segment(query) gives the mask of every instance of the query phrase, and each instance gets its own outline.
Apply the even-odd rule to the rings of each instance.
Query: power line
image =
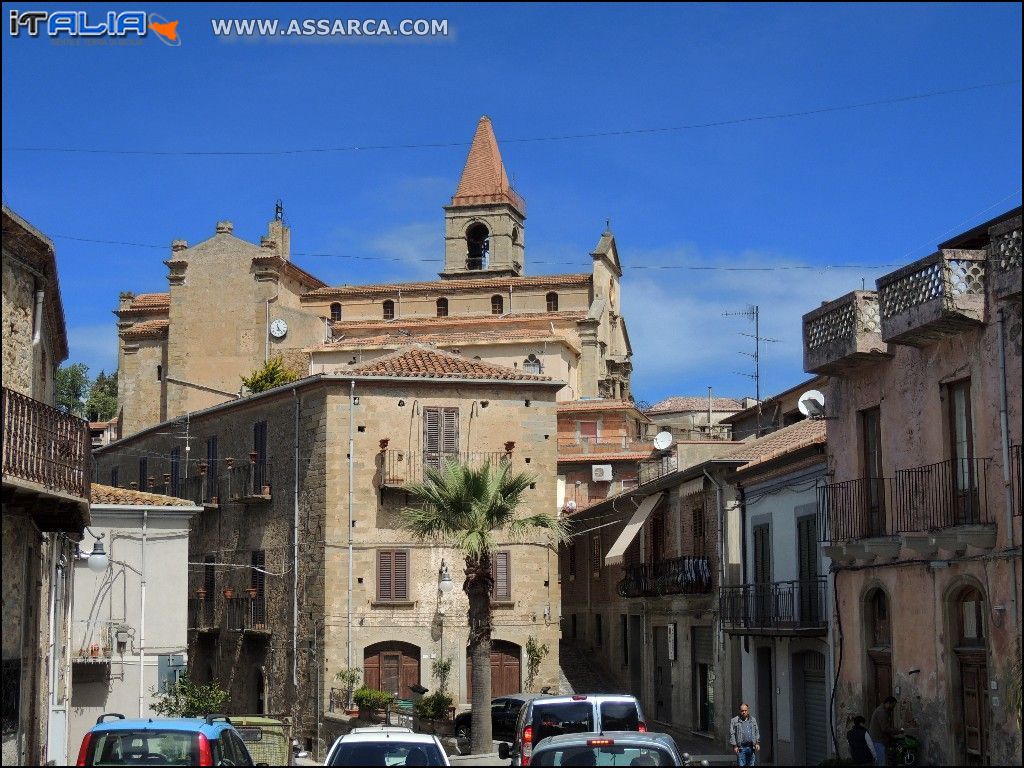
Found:
[[[624,129],[544,136],[503,139],[502,144],[521,143],[533,143],[658,134],[737,125],[748,123],[804,117],[908,102],[1005,86],[1020,84],[1022,80],[1018,79],[990,82],[961,87],[839,105],[713,121],[686,124],[677,126]],[[470,142],[435,142],[380,145],[354,145],[335,147],[303,148],[271,150],[163,150],[141,149],[105,149],[74,147],[37,147],[27,146],[3,147],[5,152],[65,153],[140,156],[277,156],[387,150],[453,148],[470,146]]]

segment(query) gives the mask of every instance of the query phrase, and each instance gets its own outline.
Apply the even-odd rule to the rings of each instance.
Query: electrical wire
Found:
[[[520,137],[502,140],[503,144],[553,142],[672,133],[690,130],[724,127],[749,123],[796,118],[896,104],[1019,84],[1019,79],[982,83],[956,88],[937,90],[908,95],[830,106],[663,127],[636,128],[529,137]],[[470,146],[470,142],[435,142],[380,145],[357,145],[269,150],[172,150],[18,146],[2,148],[4,152],[41,153],[67,153],[136,156],[240,156],[245,157],[420,149],[457,148]]]

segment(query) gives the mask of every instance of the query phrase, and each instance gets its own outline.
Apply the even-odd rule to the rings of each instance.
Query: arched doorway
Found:
[[[521,647],[515,643],[499,640],[492,640],[491,647],[491,692],[492,698],[520,692],[522,687],[521,680]],[[467,692],[472,701],[472,661],[467,648]]]
[[[399,698],[406,699],[414,697],[411,687],[420,683],[420,648],[412,644],[398,641],[388,641],[371,645],[364,650],[363,671],[365,685],[370,688],[388,692]]]
[[[986,602],[980,590],[972,585],[957,591],[951,604],[953,633],[956,638],[955,653],[956,668],[954,681],[959,709],[963,765],[989,765],[989,752],[986,714],[989,706],[988,696],[987,655],[986,641],[987,629],[985,624]]]
[[[875,588],[866,595],[864,605],[867,657],[867,678],[865,688],[865,709],[869,714],[883,701],[892,694],[892,653],[890,608],[887,594],[880,588]]]

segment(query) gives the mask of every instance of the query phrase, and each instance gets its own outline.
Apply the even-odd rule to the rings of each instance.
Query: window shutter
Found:
[[[600,576],[601,562],[601,539],[599,534],[594,534],[591,539],[592,553],[592,572],[594,577]]]
[[[423,413],[424,436],[423,451],[426,455],[439,453],[441,449],[440,445],[441,413],[439,408],[424,408]]]
[[[257,590],[257,596],[262,597],[265,593],[265,573],[263,572],[265,568],[265,551],[262,550],[252,551],[251,560],[252,567],[250,585]]]
[[[458,423],[459,412],[457,408],[444,408],[441,412],[442,419],[441,430],[441,452],[447,455],[457,455],[459,446]]]
[[[408,566],[409,554],[408,550],[397,550],[393,552],[393,600],[408,600],[408,581],[409,573]]]
[[[493,599],[496,601],[511,601],[510,551],[500,551],[495,553],[494,566],[494,584]]]
[[[392,551],[388,550],[383,550],[378,552],[378,600],[389,600],[393,599],[393,562]]]

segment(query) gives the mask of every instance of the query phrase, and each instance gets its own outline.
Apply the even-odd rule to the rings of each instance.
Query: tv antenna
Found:
[[[761,343],[779,343],[778,339],[764,337],[760,334],[759,315],[759,305],[750,305],[745,310],[733,312],[724,312],[723,316],[728,317],[735,316],[744,317],[753,322],[754,326],[754,334],[740,332],[741,335],[754,339],[754,349],[753,353],[745,352],[740,353],[752,357],[754,365],[753,373],[747,373],[737,372],[737,374],[753,379],[755,386],[755,398],[757,402],[758,424],[758,436],[761,431],[760,419],[761,413],[761,397],[760,384],[761,376],[760,369]]]

